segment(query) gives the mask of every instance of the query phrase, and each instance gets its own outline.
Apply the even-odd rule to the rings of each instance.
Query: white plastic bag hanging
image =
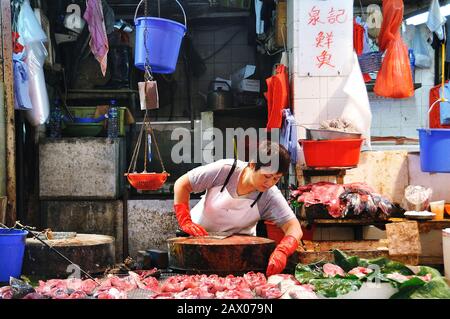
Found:
[[[29,0],[25,0],[21,6],[21,7],[17,22],[17,31],[20,35],[19,42],[23,45],[33,42],[38,42],[36,41],[45,42],[48,40],[46,35],[39,23],[35,15],[33,10],[30,5]]]
[[[372,115],[367,91],[356,53],[354,51],[353,56],[353,67],[351,72],[343,89],[343,90],[348,96],[347,102],[342,113],[341,118],[344,119],[353,124],[356,129],[364,135],[366,145],[371,149],[371,135],[370,131],[371,127]]]
[[[444,32],[443,27],[446,22],[446,17],[442,15],[440,5],[438,0],[432,0],[430,6],[428,18],[426,24],[430,30],[432,32],[436,33],[437,38],[442,41],[444,38]]]
[[[431,68],[432,60],[429,53],[428,49],[429,45],[426,41],[428,31],[425,26],[416,26],[414,33],[413,48],[415,59],[415,66],[418,68]]]
[[[26,118],[32,126],[36,126],[44,124],[48,118],[50,111],[49,101],[48,97],[43,68],[44,62],[47,55],[47,52],[42,42],[29,43],[26,47],[27,53],[26,63],[29,70],[29,92],[33,107],[31,111],[25,111]]]

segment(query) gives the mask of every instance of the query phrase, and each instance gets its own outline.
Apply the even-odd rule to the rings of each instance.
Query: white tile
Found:
[[[372,127],[371,130],[371,135],[374,136],[380,136],[381,134],[381,130],[380,128],[376,128]]]
[[[429,71],[427,72],[423,72],[421,76],[422,84],[423,85],[434,85],[434,71]],[[430,70],[434,70],[434,68],[430,68]]]
[[[319,114],[320,116],[320,103],[319,99],[294,99],[294,116],[298,124],[308,124],[319,123],[320,119]]]
[[[404,136],[410,138],[418,138],[418,134],[417,130],[418,126],[402,126],[401,131],[401,136]]]
[[[380,112],[376,111],[371,105],[372,115],[372,120],[371,127],[373,128],[377,128],[381,127],[381,117]]]
[[[380,123],[379,127],[382,128],[393,128],[400,127],[400,111],[388,105],[383,105],[379,108],[378,108],[377,112],[379,112],[380,119]]]
[[[423,75],[425,71],[424,69],[420,69],[416,68],[415,71],[415,83],[422,83],[422,75]]]
[[[384,127],[380,129],[380,135],[383,136],[399,136],[401,135],[401,131],[400,127],[396,128],[390,128]]]
[[[328,77],[328,98],[344,98],[347,96],[344,92],[343,89],[347,80],[347,77]]]
[[[418,110],[415,106],[413,107],[408,106],[404,106],[402,107],[401,108],[401,118],[402,126],[417,126],[419,123],[419,114]]]
[[[320,98],[323,98],[328,97],[328,78],[326,77],[319,77],[320,81]]]
[[[421,106],[420,117],[420,127],[426,127],[428,124],[429,115],[428,113],[429,109],[428,105],[423,105]]]
[[[311,99],[320,98],[320,79],[317,77],[302,77],[294,76],[293,81],[294,95],[296,99]]]
[[[429,93],[430,89],[434,86],[423,86],[422,89],[421,105],[429,105],[429,99],[430,101]]]
[[[343,110],[346,104],[348,99],[346,98],[332,98],[328,100],[327,107],[327,119],[332,120],[330,119],[340,118],[343,112]]]
[[[415,106],[421,103],[421,94],[420,92],[416,94],[413,97],[405,99],[401,99],[401,103],[402,107],[416,108],[415,107]]]

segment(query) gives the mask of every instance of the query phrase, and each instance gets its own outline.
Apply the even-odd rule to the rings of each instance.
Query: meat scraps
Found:
[[[326,277],[334,277],[337,275],[344,277],[345,275],[345,274],[344,270],[340,267],[336,265],[329,263],[327,263],[323,265],[323,271]]]
[[[366,212],[371,218],[384,220],[390,217],[390,214],[393,208],[393,204],[386,198],[376,193],[372,187],[364,183],[353,183],[342,185],[326,182],[320,182],[302,186],[294,190],[291,190],[290,198],[290,202],[304,203],[305,207],[309,207],[313,205],[320,204],[324,205],[331,216],[335,218],[343,218],[351,212],[355,215],[360,215]]]
[[[152,299],[246,299],[262,298],[271,299],[279,298],[286,293],[293,298],[310,298],[315,295],[311,287],[307,285],[300,285],[292,275],[279,275],[271,276],[268,280],[263,273],[250,272],[240,276],[229,275],[223,278],[217,275],[179,275],[171,276],[160,282],[155,277],[146,277],[145,272],[137,273],[129,271],[128,276],[122,276],[108,275],[101,279],[94,280],[90,279],[84,280],[71,278],[63,280],[55,279],[39,282],[39,286],[35,288],[35,292],[24,295],[23,299],[42,299],[46,298],[57,299],[135,299],[139,298]],[[13,299],[13,289],[8,286],[0,289],[0,299]],[[292,286],[301,286],[301,288],[292,290]]]

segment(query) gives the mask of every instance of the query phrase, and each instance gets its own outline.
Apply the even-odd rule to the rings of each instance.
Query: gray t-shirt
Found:
[[[197,167],[188,172],[188,177],[194,193],[202,192],[216,186],[223,186],[228,175],[231,170],[234,160],[232,159],[223,159],[206,165]],[[269,190],[265,191],[261,197],[257,202],[257,206],[262,220],[272,221],[279,227],[288,221],[296,217],[289,205],[277,186],[273,186]],[[236,167],[226,187],[228,191],[233,198],[246,198],[255,200],[260,192],[256,191],[242,196],[237,195],[237,184],[241,173],[248,163],[238,160]]]

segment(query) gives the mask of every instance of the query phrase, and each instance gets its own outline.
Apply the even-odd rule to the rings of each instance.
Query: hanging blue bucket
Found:
[[[450,173],[450,129],[418,129],[419,134],[420,152],[421,170],[424,172],[433,172]]]
[[[26,237],[28,232],[24,230],[12,229],[5,229],[1,228],[0,231],[0,282],[9,282],[10,277],[20,278],[21,273],[24,254],[25,249]]]
[[[175,0],[182,9],[184,16],[185,24],[162,18],[146,17],[136,18],[138,10],[144,0],[141,0],[136,9],[135,16],[136,35],[135,46],[135,66],[139,69],[144,70],[147,56],[149,60],[149,64],[153,73],[160,73],[167,74],[175,71],[182,40],[187,30],[187,24],[185,11],[179,2]]]

